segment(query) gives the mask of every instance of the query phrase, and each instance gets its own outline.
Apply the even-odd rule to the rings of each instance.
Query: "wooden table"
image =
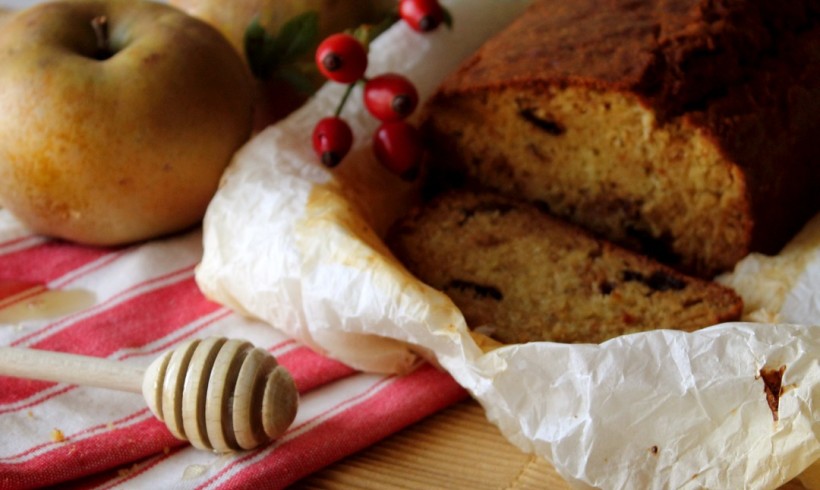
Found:
[[[434,415],[388,438],[364,451],[343,460],[297,483],[295,488],[316,489],[377,489],[381,490],[400,489],[538,489],[565,490],[571,488],[555,471],[551,464],[542,459],[523,453],[506,441],[496,427],[487,421],[482,408],[474,400],[467,400]],[[806,488],[796,480],[783,486],[778,490],[802,490]]]
[[[297,488],[336,489],[407,489],[434,488],[507,489],[545,488],[559,490],[570,488],[546,461],[523,453],[506,441],[496,427],[487,421],[482,408],[474,400],[467,400],[434,415],[386,439],[380,443],[306,478],[297,484]]]

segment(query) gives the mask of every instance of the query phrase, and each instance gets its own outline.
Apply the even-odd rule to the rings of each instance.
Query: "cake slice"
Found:
[[[820,110],[820,11],[815,0],[759,0],[735,1],[679,0],[536,0],[521,17],[483,46],[444,82],[427,107],[426,131],[436,147],[437,164],[470,181],[549,206],[551,212],[618,243],[646,253],[681,270],[707,278],[729,269],[750,251],[774,253],[820,208],[820,126],[815,119]]]
[[[684,275],[664,265],[596,238],[576,226],[560,221],[531,204],[486,192],[457,190],[444,193],[411,213],[393,227],[387,243],[405,266],[422,281],[448,295],[462,312],[471,328],[480,328],[498,341],[509,344],[544,340],[560,342],[601,342],[619,335],[651,329],[680,329],[688,331],[739,318],[743,302],[732,290],[712,282]]]

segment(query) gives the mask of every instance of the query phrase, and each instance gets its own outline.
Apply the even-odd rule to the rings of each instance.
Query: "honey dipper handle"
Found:
[[[0,347],[0,375],[97,387],[137,393],[141,393],[145,369],[118,362],[94,357],[25,348]]]

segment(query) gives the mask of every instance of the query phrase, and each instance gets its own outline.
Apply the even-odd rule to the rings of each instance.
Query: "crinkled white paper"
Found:
[[[421,356],[438,363],[481,402],[490,418],[516,446],[549,459],[568,481],[578,487],[625,488],[773,488],[797,475],[820,457],[820,424],[820,217],[778,257],[751,256],[722,281],[735,287],[747,301],[748,319],[769,322],[724,324],[692,333],[657,331],[621,337],[600,345],[569,345],[541,342],[483,350],[468,330],[463,317],[447,297],[414,279],[390,254],[380,239],[390,223],[413,203],[417,189],[378,167],[368,146],[377,122],[362,108],[360,88],[353,94],[342,115],[351,123],[356,139],[351,155],[333,172],[322,167],[311,149],[310,135],[317,120],[333,112],[345,87],[330,83],[296,114],[256,136],[236,157],[208,211],[204,228],[204,256],[196,277],[206,295],[245,314],[264,320],[322,352],[363,370],[397,373],[411,368]],[[453,0],[445,2],[455,18],[455,28],[421,36],[398,23],[371,45],[369,75],[397,71],[415,81],[423,100],[472,51],[521,11],[527,2],[512,0]],[[760,371],[785,367],[778,410],[769,407]]]

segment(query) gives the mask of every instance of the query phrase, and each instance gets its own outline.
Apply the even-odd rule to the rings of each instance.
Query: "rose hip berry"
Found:
[[[366,83],[364,89],[364,103],[369,112],[378,119],[384,122],[402,120],[413,112],[418,104],[418,93],[414,85],[408,79],[401,75],[389,73],[369,79]]]
[[[324,118],[318,122],[314,129],[312,137],[313,146],[314,150],[320,158],[323,164],[328,167],[336,167],[351,149],[353,141],[353,134],[351,128],[343,119],[334,116]]]
[[[362,78],[367,67],[368,60],[365,48],[356,38],[348,34],[341,33],[332,35],[323,40],[318,47],[315,54],[315,59],[317,66],[322,74],[329,79],[341,83],[352,83]]]
[[[417,175],[424,152],[422,147],[420,135],[415,127],[404,121],[384,122],[376,131],[373,138],[373,150],[377,159],[385,168],[407,180],[411,180]]]
[[[445,12],[437,0],[400,0],[399,5],[399,14],[404,21],[413,29],[420,32],[428,32],[436,29],[445,19]]]

